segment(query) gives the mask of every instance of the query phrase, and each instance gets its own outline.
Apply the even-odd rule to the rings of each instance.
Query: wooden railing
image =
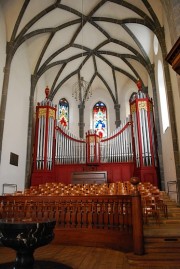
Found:
[[[106,195],[101,196],[0,196],[1,207],[0,210],[0,218],[5,219],[14,219],[18,221],[24,221],[38,219],[56,219],[55,236],[54,243],[91,246],[108,247],[125,251],[134,251],[134,253],[139,255],[143,254],[143,249],[142,218],[141,214],[142,210],[140,204],[140,196],[136,195],[132,196],[128,195]]]

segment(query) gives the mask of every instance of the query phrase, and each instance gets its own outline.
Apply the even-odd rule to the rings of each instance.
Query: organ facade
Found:
[[[96,130],[89,130],[86,134],[86,138],[80,138],[76,137],[71,133],[60,123],[56,119],[56,107],[48,98],[47,87],[46,90],[46,97],[42,102],[37,104],[36,111],[36,118],[35,137],[33,163],[33,168],[31,182],[32,186],[47,182],[60,182],[68,184],[72,182],[72,174],[75,172],[100,171],[106,171],[108,182],[127,181],[133,176],[138,176],[142,182],[150,182],[158,186],[158,181],[157,177],[158,171],[158,158],[156,148],[157,147],[156,140],[152,99],[140,89],[130,100],[130,114],[119,127],[115,130],[106,138],[99,136]]]

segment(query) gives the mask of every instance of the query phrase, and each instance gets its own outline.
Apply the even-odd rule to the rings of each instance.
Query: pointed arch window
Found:
[[[107,137],[107,108],[105,104],[101,101],[99,101],[94,105],[93,110],[93,125],[94,123],[93,129],[97,131],[97,134],[101,137]]]
[[[58,109],[58,120],[61,124],[62,125],[67,128],[69,128],[69,105],[68,101],[64,98],[61,98],[59,102]]]

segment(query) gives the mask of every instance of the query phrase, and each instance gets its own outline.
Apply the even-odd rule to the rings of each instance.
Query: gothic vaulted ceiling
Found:
[[[69,88],[82,77],[89,82],[93,89],[100,87],[104,87],[111,97],[114,103],[118,103],[117,98],[119,90],[129,81],[136,83],[137,79],[142,80],[142,85],[147,86],[148,84],[149,75],[152,71],[153,56],[153,43],[154,33],[158,36],[161,27],[160,22],[157,16],[161,11],[161,4],[160,0],[95,0],[4,0],[1,2],[6,15],[7,21],[11,21],[7,28],[8,39],[12,42],[14,51],[21,48],[22,43],[26,44],[30,62],[31,72],[35,80],[35,85],[43,77],[51,90],[51,99],[62,89],[63,85],[68,84]]]

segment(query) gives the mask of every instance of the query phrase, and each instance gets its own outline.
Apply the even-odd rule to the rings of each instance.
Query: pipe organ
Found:
[[[112,172],[114,164],[127,164],[134,163],[134,171],[132,176],[139,176],[142,181],[157,182],[157,172],[158,162],[156,148],[155,130],[153,112],[153,103],[149,96],[140,90],[130,99],[130,116],[127,117],[123,123],[106,138],[99,137],[95,130],[89,130],[86,134],[86,138],[84,139],[76,137],[72,134],[56,120],[56,108],[46,94],[46,99],[37,105],[36,112],[36,119],[34,153],[33,173],[44,171],[53,171],[59,166],[64,166],[71,165],[75,170],[71,172],[80,171],[80,165],[84,169],[91,166],[102,167],[112,166]]]

